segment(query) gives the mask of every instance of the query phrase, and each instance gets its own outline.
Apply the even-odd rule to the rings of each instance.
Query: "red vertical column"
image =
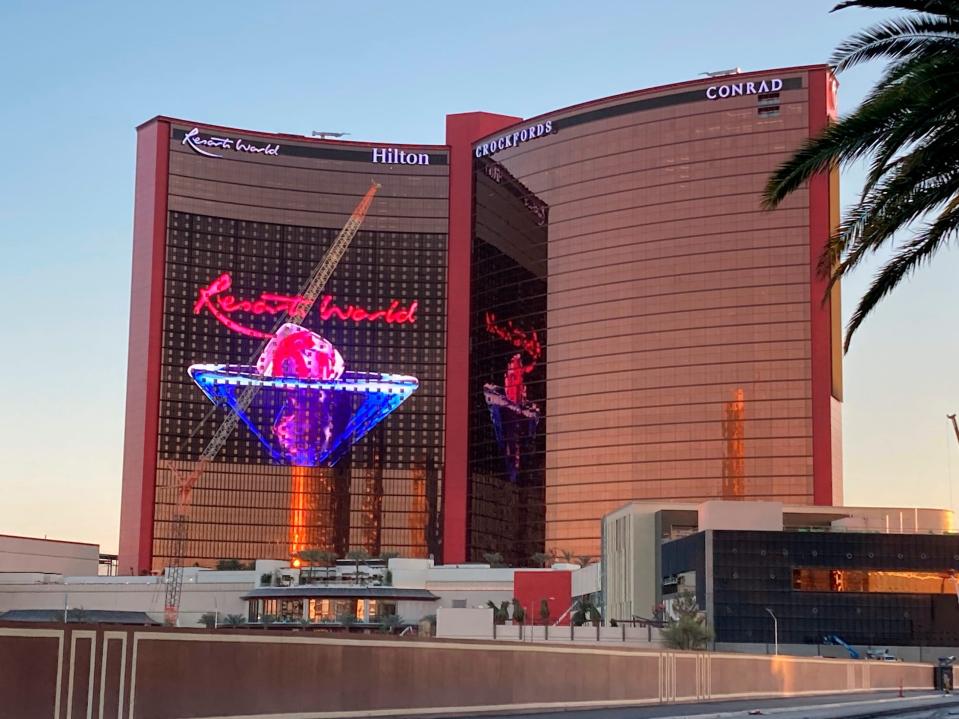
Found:
[[[841,349],[832,345],[839,340],[839,333],[833,333],[833,323],[841,320],[833,314],[831,304],[837,299],[831,298],[823,302],[828,282],[818,271],[818,262],[832,231],[832,211],[829,173],[821,173],[810,179],[809,186],[810,296],[811,375],[812,404],[813,500],[816,505],[833,505],[833,461],[842,461],[833,454],[833,361],[841,361]],[[830,71],[825,68],[810,71],[808,75],[809,134],[816,136],[835,115],[835,82]]]
[[[162,120],[154,120],[138,127],[133,234],[133,251],[125,423],[118,574],[135,573],[151,569],[157,447],[165,245],[167,221],[170,124]]]
[[[467,472],[468,454],[470,279],[473,203],[473,142],[515,123],[522,118],[480,112],[447,115],[446,124],[446,143],[450,147],[447,300],[446,401],[445,416],[445,461],[443,495],[443,561],[448,564],[467,561],[467,517],[468,491]]]

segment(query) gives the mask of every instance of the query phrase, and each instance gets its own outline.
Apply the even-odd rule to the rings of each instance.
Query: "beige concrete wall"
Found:
[[[437,624],[437,638],[483,639],[493,639],[493,610],[489,608],[476,608],[454,609],[439,607],[436,612]]]
[[[309,634],[302,632],[159,629],[140,630],[82,625],[32,625],[0,624],[0,665],[11,669],[0,674],[0,705],[19,717],[45,717],[88,716],[88,706],[96,715],[123,716],[132,719],[170,719],[183,716],[238,717],[260,714],[281,717],[304,711],[317,718],[340,712],[377,712],[383,715],[412,715],[432,711],[558,708],[653,704],[726,698],[856,692],[877,689],[931,689],[932,666],[915,664],[578,647]]]
[[[655,514],[661,507],[631,504],[604,517],[605,551],[602,561],[605,565],[606,582],[606,619],[629,619],[634,615],[645,617],[651,616],[651,608],[656,604],[658,576],[657,565],[658,543]]]
[[[0,584],[0,613],[16,609],[53,609],[116,610],[145,612],[157,621],[163,622],[165,586],[155,577],[126,577],[127,582],[76,584]],[[239,598],[250,591],[252,585],[248,582],[236,583],[209,584],[185,582],[182,588],[179,626],[188,627],[197,626],[203,613],[218,611],[221,617],[230,614],[247,615],[247,604]]]
[[[782,502],[734,501],[715,500],[702,503],[698,508],[698,531],[713,530],[738,530],[747,529],[753,531],[783,531],[783,506]]]
[[[0,572],[36,572],[77,575],[98,575],[99,545],[3,535],[0,535]]]

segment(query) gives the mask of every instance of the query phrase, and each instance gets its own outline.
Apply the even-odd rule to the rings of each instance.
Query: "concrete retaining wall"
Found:
[[[278,715],[308,712],[310,717],[342,712],[375,712],[408,715],[434,710],[547,708],[651,704],[719,698],[826,693],[898,688],[931,689],[933,671],[929,665],[806,658],[653,651],[610,646],[587,647],[412,639],[287,631],[154,629],[66,625],[22,625],[0,624],[0,706],[11,717],[121,717],[125,719],[171,719],[175,717],[238,717],[260,714]]]

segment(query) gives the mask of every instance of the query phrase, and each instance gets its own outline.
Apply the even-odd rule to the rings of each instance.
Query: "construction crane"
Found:
[[[167,465],[174,477],[177,490],[177,496],[174,513],[172,561],[168,568],[165,592],[164,616],[166,625],[175,625],[178,617],[183,580],[183,563],[186,551],[188,520],[192,490],[210,463],[214,460],[236,428],[240,420],[239,415],[250,407],[260,389],[259,385],[249,385],[237,396],[236,411],[229,413],[201,453],[192,471],[183,474],[170,464]],[[363,222],[375,196],[381,185],[374,181],[319,263],[315,267],[309,279],[298,295],[303,299],[296,303],[295,307],[277,322],[271,335],[287,322],[301,324],[309,312],[344,255]],[[252,365],[269,340],[266,340],[251,360]]]

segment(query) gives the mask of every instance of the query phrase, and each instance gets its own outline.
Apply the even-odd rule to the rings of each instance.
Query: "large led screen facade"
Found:
[[[140,570],[160,570],[172,555],[177,478],[195,471],[197,459],[231,411],[244,419],[192,489],[185,563],[209,566],[220,559],[289,558],[304,549],[321,549],[343,555],[352,549],[422,558],[439,552],[443,456],[447,155],[444,148],[421,148],[409,153],[423,164],[373,162],[375,148],[309,143],[154,120],[155,131],[169,137],[165,226],[162,233],[162,273],[155,289],[161,295],[155,465],[143,467],[144,493],[153,493],[152,516],[140,516]],[[374,178],[380,183],[363,224],[313,306],[303,315],[301,332],[285,339],[276,323],[304,302],[302,288]],[[312,373],[285,366],[262,377],[256,361],[266,342],[276,335],[276,352],[286,352],[303,339],[316,345],[295,357],[335,358],[335,364]],[[256,384],[256,396],[249,408],[237,407],[243,389]]]

